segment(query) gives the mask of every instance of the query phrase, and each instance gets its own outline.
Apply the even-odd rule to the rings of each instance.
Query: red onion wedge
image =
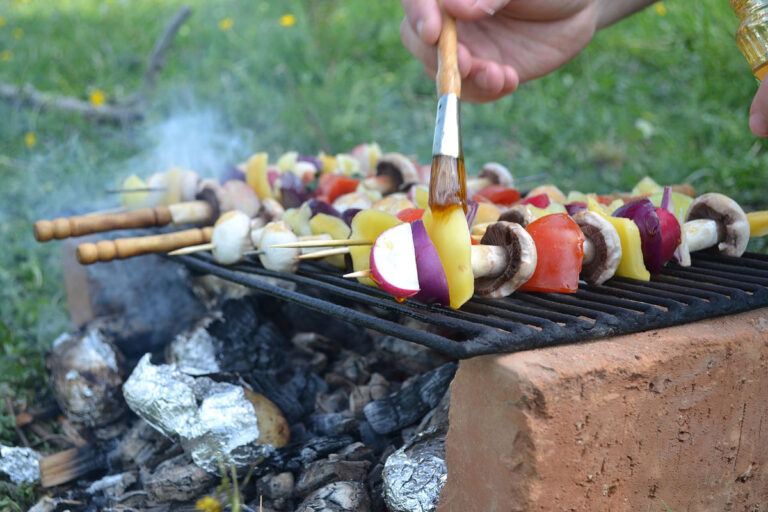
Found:
[[[343,216],[332,206],[324,201],[312,198],[307,201],[307,203],[311,211],[311,216],[313,217],[319,213],[323,213],[329,215],[341,218]]]
[[[422,220],[417,220],[411,223],[419,283],[421,290],[413,299],[426,304],[433,304],[450,305],[450,299],[447,278],[437,251],[427,233]]]
[[[675,215],[668,210],[657,206],[655,209],[659,219],[662,242],[662,262],[664,263],[672,259],[678,246],[680,245],[681,239],[681,230],[680,225]]]
[[[659,274],[664,263],[661,230],[659,217],[654,206],[649,199],[643,198],[628,203],[615,210],[612,216],[626,218],[633,220],[638,227],[640,232],[642,252],[645,265],[649,272],[653,275]]]
[[[404,223],[383,231],[376,239],[371,250],[370,259],[371,279],[384,291],[399,299],[411,297],[420,291],[419,280],[412,229],[410,224]]]

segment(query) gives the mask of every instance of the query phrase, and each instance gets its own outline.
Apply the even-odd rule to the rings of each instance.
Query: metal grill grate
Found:
[[[694,254],[692,267],[668,266],[648,283],[617,277],[600,286],[581,285],[576,294],[516,293],[504,299],[474,298],[459,310],[436,306],[426,306],[413,301],[397,302],[384,292],[341,277],[338,270],[322,264],[303,264],[297,275],[265,271],[255,259],[230,267],[219,266],[210,255],[182,256],[183,263],[196,272],[208,273],[349,322],[424,345],[459,359],[485,354],[512,352],[666,327],[768,306],[768,256],[749,253],[737,258],[705,253]],[[421,331],[395,320],[402,315],[413,318],[435,328]],[[266,282],[258,276],[273,277],[296,283],[296,292]]]

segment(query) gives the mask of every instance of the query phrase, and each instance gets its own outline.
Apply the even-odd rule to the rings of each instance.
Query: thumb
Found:
[[[758,90],[753,100],[750,110],[749,126],[754,135],[761,138],[768,138],[768,80],[764,80],[760,85]]]
[[[511,0],[444,0],[443,3],[446,11],[459,20],[470,21],[474,21],[492,16],[505,7]]]

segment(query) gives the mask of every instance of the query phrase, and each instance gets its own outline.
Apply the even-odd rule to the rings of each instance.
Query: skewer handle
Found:
[[[206,243],[210,242],[213,230],[210,226],[151,236],[107,240],[96,243],[87,243],[79,245],[77,249],[77,259],[81,264],[86,265],[98,262],[107,262],[116,259],[124,259],[151,253],[167,252],[184,247]]]
[[[438,42],[438,61],[437,82],[438,96],[442,96],[446,94],[453,93],[460,98],[461,94],[461,77],[459,72],[457,50],[457,36],[456,21],[445,12],[441,0],[440,5],[442,13],[442,27]]]
[[[162,207],[146,208],[124,213],[92,216],[78,216],[67,218],[59,218],[52,221],[46,220],[40,220],[34,223],[34,236],[37,241],[44,242],[53,239],[61,239],[114,230],[141,228],[167,225],[173,220],[170,210],[166,207]]]

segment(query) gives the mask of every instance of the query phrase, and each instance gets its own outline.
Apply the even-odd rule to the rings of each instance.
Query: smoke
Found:
[[[150,174],[157,172],[163,172],[174,166],[193,170],[203,177],[217,178],[228,164],[235,164],[250,156],[248,148],[254,148],[253,144],[246,143],[245,138],[252,139],[248,134],[239,133],[228,127],[218,111],[210,109],[191,111],[185,110],[146,128],[141,136],[145,150],[124,162],[119,174],[125,176],[134,173],[145,178]]]

